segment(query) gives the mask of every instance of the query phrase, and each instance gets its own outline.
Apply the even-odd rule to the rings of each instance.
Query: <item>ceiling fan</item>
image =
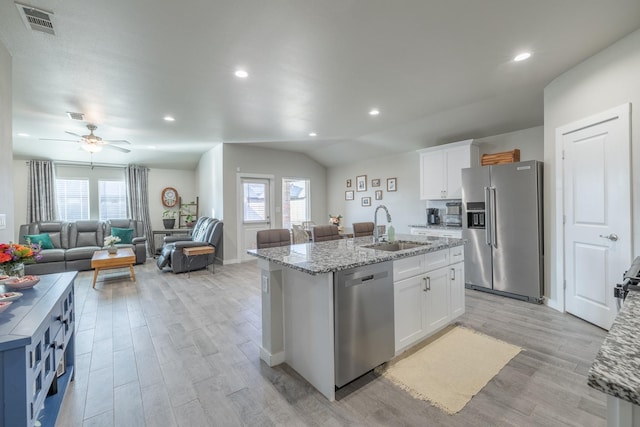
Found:
[[[116,150],[125,153],[130,153],[129,149],[124,148],[111,144],[132,144],[128,141],[124,140],[105,140],[98,136],[94,135],[94,131],[98,128],[93,124],[87,124],[86,126],[90,132],[86,135],[80,135],[74,132],[66,131],[69,134],[82,139],[80,141],[74,140],[40,138],[40,140],[59,141],[78,142],[82,144],[81,148],[91,153],[95,153],[99,152],[104,148]]]

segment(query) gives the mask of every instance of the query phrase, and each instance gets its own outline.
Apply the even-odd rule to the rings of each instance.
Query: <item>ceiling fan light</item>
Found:
[[[92,153],[96,153],[101,151],[102,149],[102,147],[98,145],[94,144],[83,144],[82,147],[84,150]]]

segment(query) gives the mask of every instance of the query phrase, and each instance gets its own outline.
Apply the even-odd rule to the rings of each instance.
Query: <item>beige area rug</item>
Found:
[[[456,326],[445,330],[430,340],[418,350],[391,362],[377,371],[386,378],[419,399],[430,401],[432,404],[450,414],[454,414],[461,410],[508,362],[520,352],[521,348],[466,328]]]

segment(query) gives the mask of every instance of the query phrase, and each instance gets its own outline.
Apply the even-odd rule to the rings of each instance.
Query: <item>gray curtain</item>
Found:
[[[54,166],[51,161],[31,160],[29,163],[28,181],[27,220],[28,223],[39,221],[49,221],[57,219],[56,210],[55,185],[55,177]]]
[[[127,204],[128,216],[132,219],[142,221],[147,239],[147,250],[150,255],[155,254],[155,244],[151,226],[149,209],[148,188],[148,175],[149,169],[145,167],[136,165],[128,165],[125,170],[125,176],[127,192]]]

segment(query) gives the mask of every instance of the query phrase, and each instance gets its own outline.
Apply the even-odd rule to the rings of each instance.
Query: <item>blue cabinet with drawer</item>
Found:
[[[42,426],[54,426],[64,393],[69,382],[73,377],[75,358],[75,339],[74,282],[77,272],[67,272],[40,276],[40,281],[34,288],[19,291],[24,295],[12,303],[0,316],[0,400],[2,407],[0,413],[0,427],[34,426],[38,420]],[[11,290],[0,286],[0,293]]]

